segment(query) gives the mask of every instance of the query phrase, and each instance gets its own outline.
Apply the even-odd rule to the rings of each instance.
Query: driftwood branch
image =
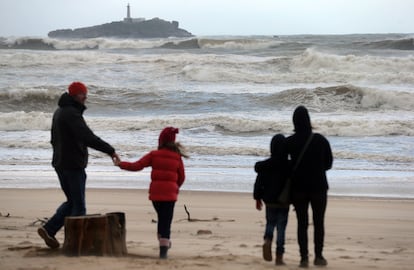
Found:
[[[184,209],[187,215],[187,220],[190,222],[210,222],[214,221],[219,222],[232,222],[236,221],[232,219],[226,220],[222,220],[216,217],[209,219],[195,219],[191,218],[190,212],[189,211],[186,205],[184,205]]]
[[[37,224],[42,225],[44,225],[46,222],[47,224],[48,218],[42,218],[44,219],[37,218],[36,221],[35,221],[31,223],[30,222],[30,226],[37,226]]]
[[[185,204],[184,207],[186,213],[188,217],[187,220],[190,221],[191,221],[190,213],[189,212]]]
[[[0,211],[0,217],[10,217],[10,213],[8,213],[5,215],[3,215]]]

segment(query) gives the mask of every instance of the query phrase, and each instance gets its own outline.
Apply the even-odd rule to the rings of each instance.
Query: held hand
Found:
[[[116,166],[120,166],[119,165],[121,161],[120,158],[117,153],[114,153],[111,157],[114,165]]]
[[[260,210],[261,212],[263,204],[261,200],[256,200],[256,208],[259,212]]]

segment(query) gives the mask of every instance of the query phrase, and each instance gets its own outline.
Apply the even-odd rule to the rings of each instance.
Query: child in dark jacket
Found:
[[[160,134],[159,139],[158,149],[151,151],[135,162],[120,162],[116,165],[125,170],[134,171],[138,171],[150,166],[152,167],[151,178],[151,182],[149,190],[149,198],[152,202],[158,216],[157,233],[159,242],[161,259],[166,259],[168,250],[171,246],[170,237],[174,208],[178,196],[179,190],[185,179],[185,172],[182,157],[188,157],[183,153],[181,144],[174,141],[179,129],[171,127],[165,127]]]
[[[265,160],[257,162],[255,165],[255,171],[258,173],[254,187],[254,192],[253,196],[256,201],[256,209],[260,211],[262,208],[264,201],[266,208],[266,227],[264,236],[263,253],[263,258],[267,261],[272,261],[272,254],[271,249],[273,237],[274,229],[277,228],[276,249],[276,265],[284,265],[283,259],[285,238],[285,232],[288,219],[289,205],[280,204],[277,199],[285,184],[290,172],[290,166],[287,158],[287,154],[285,144],[285,137],[281,134],[277,134],[272,138],[270,147],[271,157]]]

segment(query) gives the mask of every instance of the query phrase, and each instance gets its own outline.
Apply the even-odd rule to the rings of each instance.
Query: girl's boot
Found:
[[[164,246],[160,246],[160,250],[159,257],[161,259],[167,259],[168,257],[167,252],[168,254],[168,247]]]
[[[160,249],[160,253],[159,255],[160,259],[167,259],[168,257],[168,250],[170,247],[170,240],[166,238],[161,238],[159,239]]]

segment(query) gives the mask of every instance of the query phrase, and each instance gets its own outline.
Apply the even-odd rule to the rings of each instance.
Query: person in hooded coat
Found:
[[[265,160],[257,162],[255,165],[255,170],[257,173],[257,177],[254,186],[253,196],[256,201],[256,209],[260,211],[262,208],[264,202],[266,206],[266,224],[264,236],[263,253],[263,258],[267,261],[272,261],[272,254],[271,249],[274,231],[275,227],[277,229],[276,246],[276,265],[284,265],[283,256],[285,250],[284,246],[285,242],[285,233],[288,220],[289,204],[280,204],[277,199],[285,184],[290,171],[285,145],[285,137],[281,134],[277,134],[272,138],[270,146],[271,157]]]
[[[88,147],[90,147],[107,154],[116,162],[119,158],[112,146],[94,134],[92,130],[87,125],[83,117],[83,113],[86,109],[85,103],[87,98],[87,88],[82,82],[72,82],[68,88],[68,92],[63,93],[59,99],[57,108],[53,115],[51,133],[51,143],[53,147],[53,151],[52,166],[54,167],[59,179],[60,185],[66,197],[66,201],[60,205],[53,216],[42,226],[38,229],[38,233],[48,246],[53,249],[58,248],[60,244],[54,236],[63,226],[65,217],[86,215],[85,196],[86,175],[85,171],[88,161]]]
[[[312,127],[308,111],[305,106],[300,106],[295,109],[293,116],[294,129],[295,133],[287,138],[286,143],[287,151],[290,156],[291,161],[296,169],[292,174],[292,201],[296,214],[298,223],[297,232],[297,238],[301,255],[300,267],[308,267],[308,237],[307,233],[309,221],[308,210],[310,204],[313,218],[314,232],[314,250],[315,254],[314,265],[323,266],[327,265],[327,260],[323,257],[324,237],[324,220],[327,203],[327,199],[328,183],[326,175],[326,171],[332,167],[333,157],[330,145],[328,141],[323,135],[312,132]],[[310,142],[304,152],[302,157],[297,164],[299,157],[309,138]]]

